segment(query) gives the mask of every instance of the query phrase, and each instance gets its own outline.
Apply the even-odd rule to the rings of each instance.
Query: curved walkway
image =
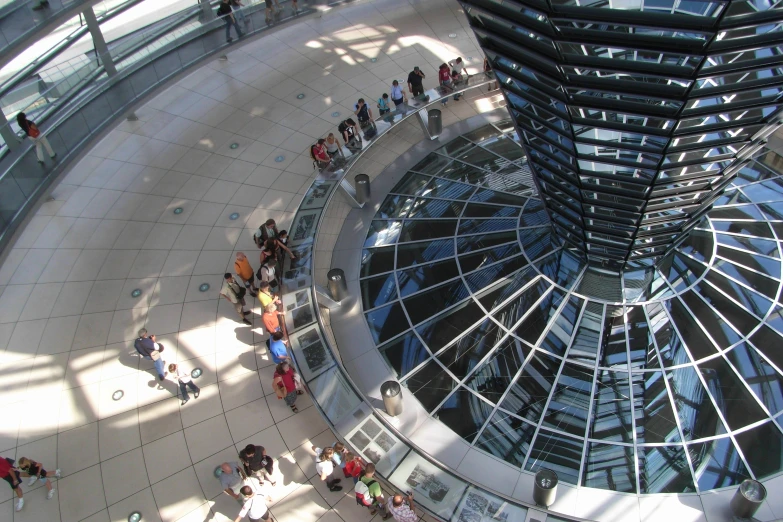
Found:
[[[355,505],[349,486],[341,494],[328,492],[315,475],[311,445],[329,444],[333,438],[307,397],[300,398],[300,414],[294,415],[277,399],[270,387],[272,364],[265,347],[258,303],[251,300],[253,327],[236,323],[229,303],[217,298],[223,272],[232,270],[235,251],[245,251],[257,268],[257,252],[251,233],[270,216],[285,229],[312,178],[309,144],[335,129],[358,97],[374,101],[396,79],[402,80],[415,65],[428,72],[427,84],[434,85],[437,65],[456,56],[470,57],[469,67],[480,68],[480,54],[457,2],[404,3],[382,0],[339,8],[254,41],[193,73],[136,111],[140,121],[122,123],[66,175],[24,230],[0,270],[0,456],[26,456],[63,470],[55,498],[47,502],[43,486],[24,487],[26,504],[22,511],[14,514],[11,488],[0,486],[0,521],[124,521],[134,509],[143,512],[143,521],[233,521],[239,505],[221,492],[212,470],[249,442],[263,445],[278,461],[282,477],[271,491],[275,519],[289,522],[369,520],[368,513]],[[181,408],[172,381],[159,386],[148,360],[140,364],[131,342],[142,325],[166,345],[165,360],[205,369],[197,381],[202,395]],[[476,110],[467,102],[451,103],[444,112],[444,126]],[[125,391],[121,401],[111,400],[117,389]],[[204,293],[198,289],[204,282],[212,286]]]

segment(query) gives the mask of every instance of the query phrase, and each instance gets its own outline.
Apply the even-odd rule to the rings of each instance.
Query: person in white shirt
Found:
[[[176,364],[170,364],[168,367],[169,372],[173,379],[176,378],[182,395],[182,400],[181,405],[185,405],[190,399],[187,389],[189,387],[194,392],[194,396],[197,400],[200,394],[200,388],[193,382],[189,371],[186,370]]]
[[[252,487],[247,485],[240,488],[240,494],[245,497],[243,506],[234,522],[240,522],[246,515],[249,521],[254,522],[261,521],[265,521],[269,519],[269,512],[264,498]],[[271,501],[271,497],[266,496],[266,500]]]
[[[333,460],[334,450],[332,447],[327,447],[317,454],[316,461],[316,470],[321,480],[326,482],[326,484],[330,491],[334,492],[341,491],[342,487],[338,485],[341,479],[332,477],[335,468]]]

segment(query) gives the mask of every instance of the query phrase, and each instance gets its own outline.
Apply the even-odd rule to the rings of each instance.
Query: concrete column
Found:
[[[117,71],[101,31],[95,14],[92,7],[88,7],[81,13],[83,14],[90,33],[92,37],[95,48],[101,63],[104,67],[109,77],[115,76]]]
[[[5,116],[1,110],[0,112],[0,134],[5,142],[9,150],[12,151],[16,150],[20,145],[19,139],[8,124],[8,122]]]
[[[202,24],[206,24],[210,22],[216,18],[216,15],[211,6],[209,0],[199,0],[202,9],[203,15],[201,20]]]

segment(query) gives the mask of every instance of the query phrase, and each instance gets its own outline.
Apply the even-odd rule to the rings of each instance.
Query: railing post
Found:
[[[92,37],[93,42],[101,63],[106,71],[108,76],[112,77],[116,75],[117,71],[101,31],[95,14],[92,7],[88,7],[82,11],[89,31]]]
[[[19,148],[20,142],[17,136],[10,127],[4,113],[0,110],[0,134],[9,150],[13,151]]]

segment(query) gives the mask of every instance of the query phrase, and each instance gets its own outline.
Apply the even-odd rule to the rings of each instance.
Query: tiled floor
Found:
[[[134,509],[143,512],[143,521],[223,521],[235,518],[239,505],[221,492],[212,470],[249,442],[264,445],[279,462],[280,481],[271,490],[273,515],[281,522],[369,521],[368,513],[355,505],[349,487],[341,494],[328,492],[315,475],[311,444],[326,445],[334,439],[307,396],[300,399],[300,413],[294,416],[270,391],[272,365],[266,352],[257,302],[251,302],[253,328],[236,323],[230,305],[217,297],[223,273],[232,269],[235,251],[244,251],[257,263],[252,231],[271,216],[285,229],[312,178],[309,144],[335,129],[359,96],[372,101],[416,65],[429,74],[425,84],[434,85],[437,65],[460,55],[469,59],[469,69],[479,70],[482,58],[455,1],[406,2],[381,0],[360,2],[285,27],[199,69],[136,111],[140,121],[121,123],[67,174],[21,235],[0,269],[0,456],[26,456],[63,470],[55,498],[47,502],[43,486],[24,487],[26,504],[21,513],[14,513],[10,487],[0,487],[0,521],[124,521]],[[157,384],[150,361],[139,361],[131,343],[142,325],[159,337],[167,361],[204,369],[201,397],[180,408],[174,383]],[[444,114],[445,126],[473,111],[469,101],[450,103]],[[123,389],[123,399],[112,401],[112,392]]]

